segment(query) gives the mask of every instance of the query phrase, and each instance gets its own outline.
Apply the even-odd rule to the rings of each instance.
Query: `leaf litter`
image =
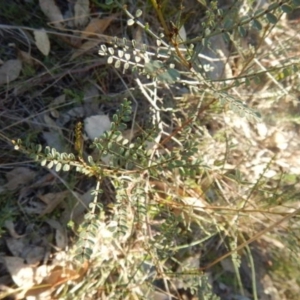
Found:
[[[6,220],[4,226],[7,231],[2,238],[7,248],[5,254],[1,259],[12,279],[19,289],[11,289],[6,283],[6,278],[2,283],[1,291],[5,290],[9,294],[14,294],[15,299],[51,299],[56,288],[65,283],[74,280],[80,280],[89,267],[86,263],[78,269],[64,258],[61,262],[55,258],[64,252],[68,244],[68,238],[65,225],[71,220],[78,225],[82,222],[86,208],[93,199],[90,188],[82,193],[75,193],[81,200],[83,204],[79,203],[70,209],[68,203],[71,191],[62,189],[57,190],[57,181],[55,176],[35,171],[35,168],[25,167],[16,167],[7,172],[5,176],[5,183],[0,187],[0,191],[4,196],[8,192],[12,192],[12,201],[20,210],[20,218],[11,217]],[[81,30],[76,43],[72,43],[72,37],[58,34],[58,38],[72,46],[78,47],[70,58],[76,57],[96,46],[100,41],[89,39],[103,33],[110,25],[117,15],[113,15],[107,18],[90,18],[90,0],[78,0],[71,4],[68,11],[63,14],[56,1],[50,0],[39,0],[40,9],[49,21],[48,25],[57,30],[65,29],[66,24],[70,25]],[[33,122],[27,122],[33,130],[39,130],[46,144],[59,150],[65,150],[65,144],[62,140],[68,122],[80,116],[87,118],[103,112],[94,104],[99,95],[99,91],[94,86],[85,87],[84,103],[68,109],[61,115],[59,107],[68,105],[73,101],[66,97],[66,93],[61,93],[51,101],[48,112],[35,114],[35,109],[29,109]],[[32,71],[38,75],[35,79],[36,86],[43,85],[43,80],[53,79],[53,74],[49,72],[44,62],[35,57],[34,51],[25,51],[17,49],[19,59],[11,59],[3,62],[0,68],[0,85],[7,86],[18,79],[25,67],[30,67]],[[31,43],[35,43],[36,47],[45,57],[51,55],[51,51],[55,52],[55,46],[50,44],[49,29],[37,29],[33,30],[34,39],[30,37]],[[18,85],[14,91],[15,95],[24,94],[34,86],[25,81],[25,89]],[[105,126],[101,132],[109,129],[110,123],[108,116],[101,116],[104,120],[99,126]],[[48,74],[39,75],[41,65]],[[65,119],[66,114],[70,117]],[[37,104],[36,98],[33,102]],[[74,38],[78,35],[74,33]],[[88,127],[92,125],[90,121]],[[73,19],[73,23],[69,20]]]
[[[12,59],[3,63],[1,67],[0,65],[0,86],[3,85],[9,84],[10,83],[18,78],[21,72],[22,68],[22,62],[18,59]]]

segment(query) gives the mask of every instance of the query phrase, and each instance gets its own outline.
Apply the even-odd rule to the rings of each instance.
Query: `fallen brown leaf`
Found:
[[[7,220],[4,222],[4,226],[8,231],[12,238],[13,237],[15,239],[19,239],[25,236],[26,235],[21,235],[17,234],[16,230],[15,232],[15,227],[13,221],[11,220]]]
[[[103,19],[94,18],[92,19],[91,20],[85,29],[83,30],[81,34],[81,38],[96,37],[97,37],[97,34],[100,34],[104,32],[109,25],[110,25],[111,21],[115,19],[115,16],[113,16]]]
[[[54,193],[49,193],[44,195],[40,195],[37,197],[47,205],[45,209],[41,212],[40,216],[42,216],[48,213],[51,213],[65,198],[69,193],[68,191],[62,191],[64,192]]]
[[[43,12],[54,26],[57,28],[63,28],[62,23],[64,21],[63,16],[60,10],[57,6],[54,0],[39,0],[39,3],[40,7]]]
[[[50,226],[54,228],[56,232],[55,235],[56,246],[61,249],[64,249],[67,245],[67,236],[66,231],[63,227],[58,221],[52,219],[48,219],[44,222],[47,222]]]
[[[34,32],[35,42],[37,47],[44,56],[48,56],[48,55],[50,51],[50,41],[48,37],[47,32],[44,30],[35,30]]]
[[[93,35],[97,36],[97,34],[102,34],[116,17],[116,15],[115,15],[102,19],[93,19],[83,32],[82,37],[85,38],[89,36]],[[99,40],[95,39],[86,42],[81,45],[81,47],[74,52],[71,57],[70,60],[71,61],[93,48],[97,46],[99,44]]]
[[[38,64],[36,60],[34,59],[33,58],[30,53],[23,51],[18,49],[18,57],[22,62],[31,66],[34,66]]]
[[[19,76],[22,69],[22,62],[18,59],[13,59],[6,61],[0,68],[0,85],[2,85],[10,83],[12,81],[16,80]]]
[[[89,5],[89,0],[77,0],[74,6],[74,20],[75,26],[80,27],[85,25],[88,21],[90,12]]]
[[[22,185],[26,185],[27,184],[35,178],[36,174],[37,173],[33,171],[28,168],[23,167],[19,167],[15,168],[11,171],[5,174],[8,181],[8,183],[4,185],[4,188],[8,190],[13,191],[18,188]]]

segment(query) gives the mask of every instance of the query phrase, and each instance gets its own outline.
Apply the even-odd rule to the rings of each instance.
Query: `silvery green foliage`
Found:
[[[206,9],[205,14],[201,26],[203,29],[199,36],[186,42],[189,45],[177,48],[173,45],[169,45],[163,37],[156,36],[147,25],[143,25],[139,20],[142,11],[138,10],[133,16],[127,10],[126,12],[129,17],[129,25],[135,24],[141,27],[151,35],[157,37],[157,47],[152,47],[123,39],[116,38],[110,43],[114,45],[109,47],[103,44],[100,48],[99,55],[107,57],[107,63],[118,69],[122,69],[123,73],[129,70],[136,71],[139,76],[145,75],[149,79],[170,85],[175,85],[181,82],[183,77],[196,80],[196,84],[200,87],[198,92],[201,93],[201,89],[205,89],[209,91],[219,99],[222,104],[229,104],[229,108],[239,115],[248,119],[254,123],[260,120],[259,114],[252,110],[238,99],[236,99],[226,91],[222,91],[210,80],[219,78],[224,71],[224,64],[208,61],[198,57],[206,51],[215,51],[213,42],[213,38],[216,37],[223,39],[224,45],[245,38],[251,30],[259,32],[268,24],[271,26],[277,24],[283,13],[290,13],[293,9],[299,5],[298,1],[287,1],[277,1],[268,5],[266,1],[263,7],[246,2],[232,1],[223,6],[217,1],[202,1],[201,4],[205,5]],[[234,80],[234,85],[249,84],[249,80],[257,80],[257,74],[248,74],[243,80],[238,79]],[[185,59],[189,67],[186,64],[183,69],[183,59]]]

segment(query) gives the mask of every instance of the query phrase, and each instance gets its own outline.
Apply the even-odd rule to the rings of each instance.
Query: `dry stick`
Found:
[[[167,25],[166,24],[164,17],[161,10],[161,4],[158,4],[156,0],[151,0],[151,2],[158,16],[160,22],[164,29],[165,34],[169,37],[170,36],[170,32]]]
[[[210,268],[219,262],[223,260],[234,253],[242,249],[246,246],[257,240],[258,238],[262,236],[266,233],[270,231],[285,221],[286,221],[299,214],[300,214],[300,208],[294,211],[294,212],[287,215],[278,221],[259,232],[251,238],[241,244],[233,250],[220,257],[211,263],[204,267],[200,268],[199,267],[199,271],[203,271],[208,269]]]

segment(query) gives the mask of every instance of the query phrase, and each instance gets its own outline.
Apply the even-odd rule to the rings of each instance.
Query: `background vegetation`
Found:
[[[298,299],[300,291],[299,275],[299,191],[298,180],[300,172],[299,129],[299,34],[299,1],[202,0],[177,1],[15,0],[1,3],[0,18],[0,141],[1,145],[0,168],[0,299]]]

